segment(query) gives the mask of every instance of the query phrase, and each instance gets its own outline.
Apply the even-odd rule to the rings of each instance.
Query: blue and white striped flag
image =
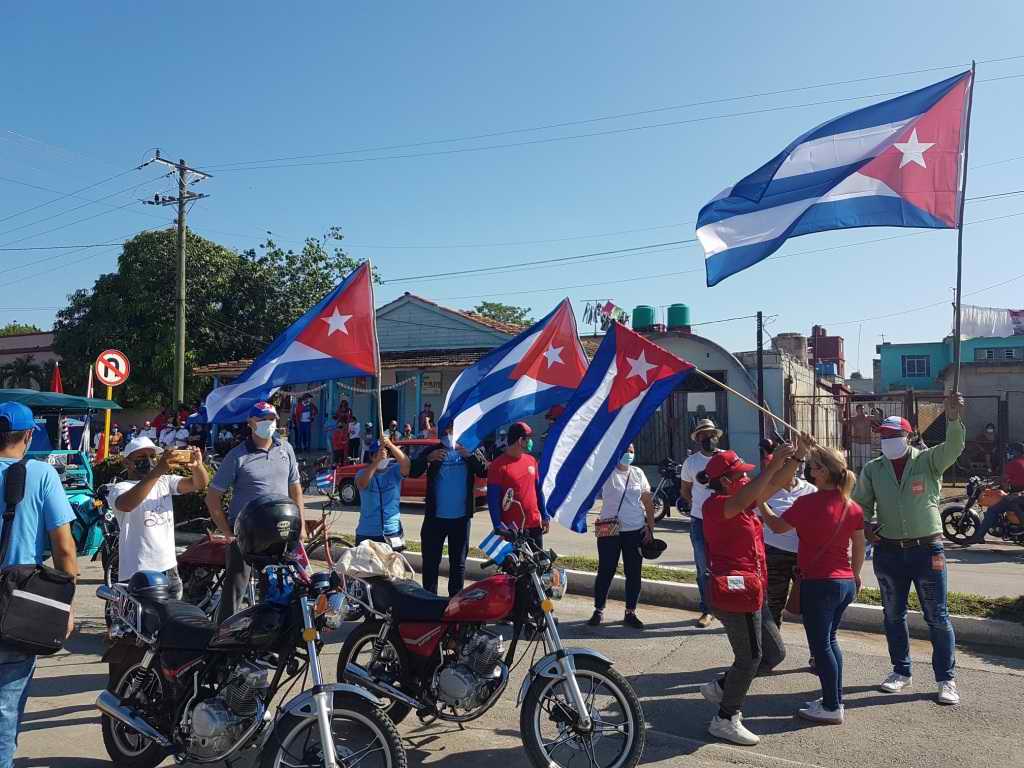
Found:
[[[484,554],[494,562],[500,565],[503,560],[512,552],[512,544],[501,537],[492,532],[482,541],[479,547]]]

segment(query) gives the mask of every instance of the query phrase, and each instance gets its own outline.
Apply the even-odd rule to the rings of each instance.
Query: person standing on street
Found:
[[[331,440],[333,463],[337,466],[344,465],[348,457],[349,445],[349,424],[345,421],[339,421],[331,434]]]
[[[396,550],[404,550],[404,532],[400,518],[401,484],[410,471],[410,461],[400,448],[392,443],[385,434],[379,441],[375,440],[368,447],[372,460],[355,475],[355,484],[359,492],[360,502],[360,514],[356,529],[356,544],[369,540],[386,543]]]
[[[642,631],[644,624],[635,614],[642,586],[642,545],[653,539],[654,519],[653,498],[649,482],[642,470],[632,466],[635,456],[635,448],[631,443],[604,484],[601,491],[602,509],[595,526],[599,564],[594,590],[595,598],[595,609],[588,624],[595,627],[602,623],[608,593],[621,556],[626,580],[626,601],[623,624]]]
[[[361,424],[353,415],[348,423],[349,437],[349,445],[350,457],[355,464],[361,462],[362,451]]]
[[[160,430],[158,444],[162,450],[174,449],[177,428],[172,420],[167,420]]]
[[[481,451],[470,452],[461,445],[453,442],[450,426],[437,445],[425,447],[411,462],[410,477],[419,477],[426,473],[427,479],[424,519],[421,530],[423,565],[422,578],[424,588],[436,594],[444,545],[447,540],[449,561],[448,594],[453,596],[462,590],[469,545],[470,527],[475,508],[475,487],[477,478],[487,478],[489,464]]]
[[[54,568],[77,578],[78,574],[76,546],[69,525],[75,518],[56,470],[46,462],[29,460],[25,467],[25,492],[15,509],[7,554],[0,567],[19,565],[42,565],[47,548],[51,550]],[[0,647],[0,767],[8,768],[12,765],[31,680],[35,669],[36,656]],[[3,497],[7,470],[24,458],[37,427],[31,410],[20,403],[0,402],[0,501]],[[73,611],[69,614],[67,635],[73,630]]]
[[[157,444],[159,439],[159,434],[157,429],[153,427],[152,423],[148,420],[143,422],[143,427],[138,436],[141,437],[145,437],[149,439],[155,444]]]
[[[166,451],[158,457],[158,449],[149,438],[138,437],[126,446],[124,462],[128,470],[128,480],[114,485],[108,499],[119,525],[118,581],[126,581],[138,571],[161,571],[167,576],[179,600],[182,593],[182,583],[178,573],[174,533],[174,517],[172,496],[201,491],[207,487],[209,478],[200,449],[191,448],[191,460],[187,466],[192,476],[184,477],[171,474],[170,452]]]
[[[362,463],[370,463],[373,459],[374,455],[378,453],[379,447],[377,447],[378,441],[374,436],[374,426],[371,422],[367,422],[363,427],[362,436],[362,450],[361,459]]]
[[[311,435],[312,425],[318,414],[318,407],[313,403],[311,395],[307,393],[299,400],[294,409],[293,418],[296,425],[297,433],[296,450],[308,452],[311,446]]]
[[[179,449],[184,449],[188,447],[190,435],[190,431],[186,425],[184,420],[177,420],[174,437],[174,448]]]
[[[872,431],[873,423],[871,419],[865,412],[863,404],[856,404],[855,409],[855,415],[847,420],[851,450],[851,462],[853,471],[858,474],[863,467],[872,457]]]
[[[249,583],[250,569],[234,539],[234,526],[238,515],[250,501],[261,495],[289,496],[298,507],[304,536],[304,509],[302,488],[295,454],[290,444],[281,440],[276,433],[278,415],[273,405],[261,400],[251,407],[247,421],[252,435],[230,451],[224,458],[206,493],[206,505],[213,521],[221,532],[231,540],[226,556],[226,569],[217,617],[218,623],[234,614]],[[232,488],[231,501],[226,518],[222,508],[223,495]]]
[[[696,424],[690,439],[699,446],[700,450],[689,456],[683,464],[681,471],[680,495],[690,503],[690,537],[693,550],[699,590],[701,614],[697,621],[698,626],[705,628],[709,626],[713,618],[709,610],[706,547],[703,525],[703,504],[711,494],[711,490],[697,479],[700,472],[704,470],[712,457],[719,452],[718,444],[723,433],[715,425],[711,419],[703,419]]]
[[[516,526],[525,529],[538,548],[543,546],[543,534],[548,532],[550,524],[549,517],[543,508],[537,460],[530,453],[533,447],[532,429],[526,422],[518,421],[508,427],[507,444],[503,454],[492,461],[488,469],[487,480],[487,496],[489,511],[494,530],[500,534],[503,527]],[[502,510],[505,493],[511,489],[514,494],[514,502],[508,510]]]
[[[852,497],[863,509],[869,537],[874,544],[874,571],[881,591],[885,631],[893,671],[879,686],[884,693],[898,693],[912,684],[907,608],[911,584],[919,597],[933,648],[932,665],[938,688],[937,703],[949,705],[959,704],[960,698],[955,679],[955,637],[947,606],[948,579],[939,508],[943,473],[955,463],[965,447],[965,430],[961,417],[964,402],[960,393],[950,393],[945,400],[946,436],[942,444],[923,450],[910,447],[907,440],[913,429],[907,420],[894,416],[884,419],[879,428],[882,455],[868,463],[861,473]]]

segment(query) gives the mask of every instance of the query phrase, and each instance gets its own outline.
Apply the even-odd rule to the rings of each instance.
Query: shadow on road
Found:
[[[72,674],[44,677],[34,677],[30,685],[29,694],[30,698],[51,698],[61,696],[69,696],[81,693],[98,692],[106,688],[108,677],[105,671],[101,673]]]
[[[13,764],[14,768],[110,768],[111,763],[107,760],[102,760],[77,756],[65,757],[23,758],[15,759]]]

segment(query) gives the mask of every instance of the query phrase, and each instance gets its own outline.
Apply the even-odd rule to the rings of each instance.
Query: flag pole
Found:
[[[711,383],[716,385],[739,398],[756,409],[769,417],[779,424],[791,430],[793,434],[800,434],[800,430],[774,414],[768,408],[764,407],[725,384],[698,368],[694,366],[694,372]]]
[[[966,199],[970,126],[973,101],[973,89],[975,82],[976,63],[972,59],[970,90],[967,96],[966,122],[964,140],[963,174],[960,194],[957,245],[957,261],[955,307],[955,332],[953,392],[959,392],[959,386],[961,362],[961,306],[962,284],[962,254],[964,215]]]
[[[384,437],[381,385],[382,369],[378,334],[377,329],[373,279],[373,270],[371,261],[368,258],[366,262],[367,267],[371,298],[371,314],[373,326],[374,343],[376,360],[376,400],[378,411],[378,425],[379,439]]]

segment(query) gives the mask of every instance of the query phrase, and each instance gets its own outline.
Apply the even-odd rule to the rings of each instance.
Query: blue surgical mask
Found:
[[[620,465],[624,465],[628,466],[632,464],[634,460],[634,452],[624,452],[619,461]]]
[[[272,420],[263,420],[258,422],[257,422],[253,429],[254,433],[261,439],[270,439],[276,430],[276,422]]]

